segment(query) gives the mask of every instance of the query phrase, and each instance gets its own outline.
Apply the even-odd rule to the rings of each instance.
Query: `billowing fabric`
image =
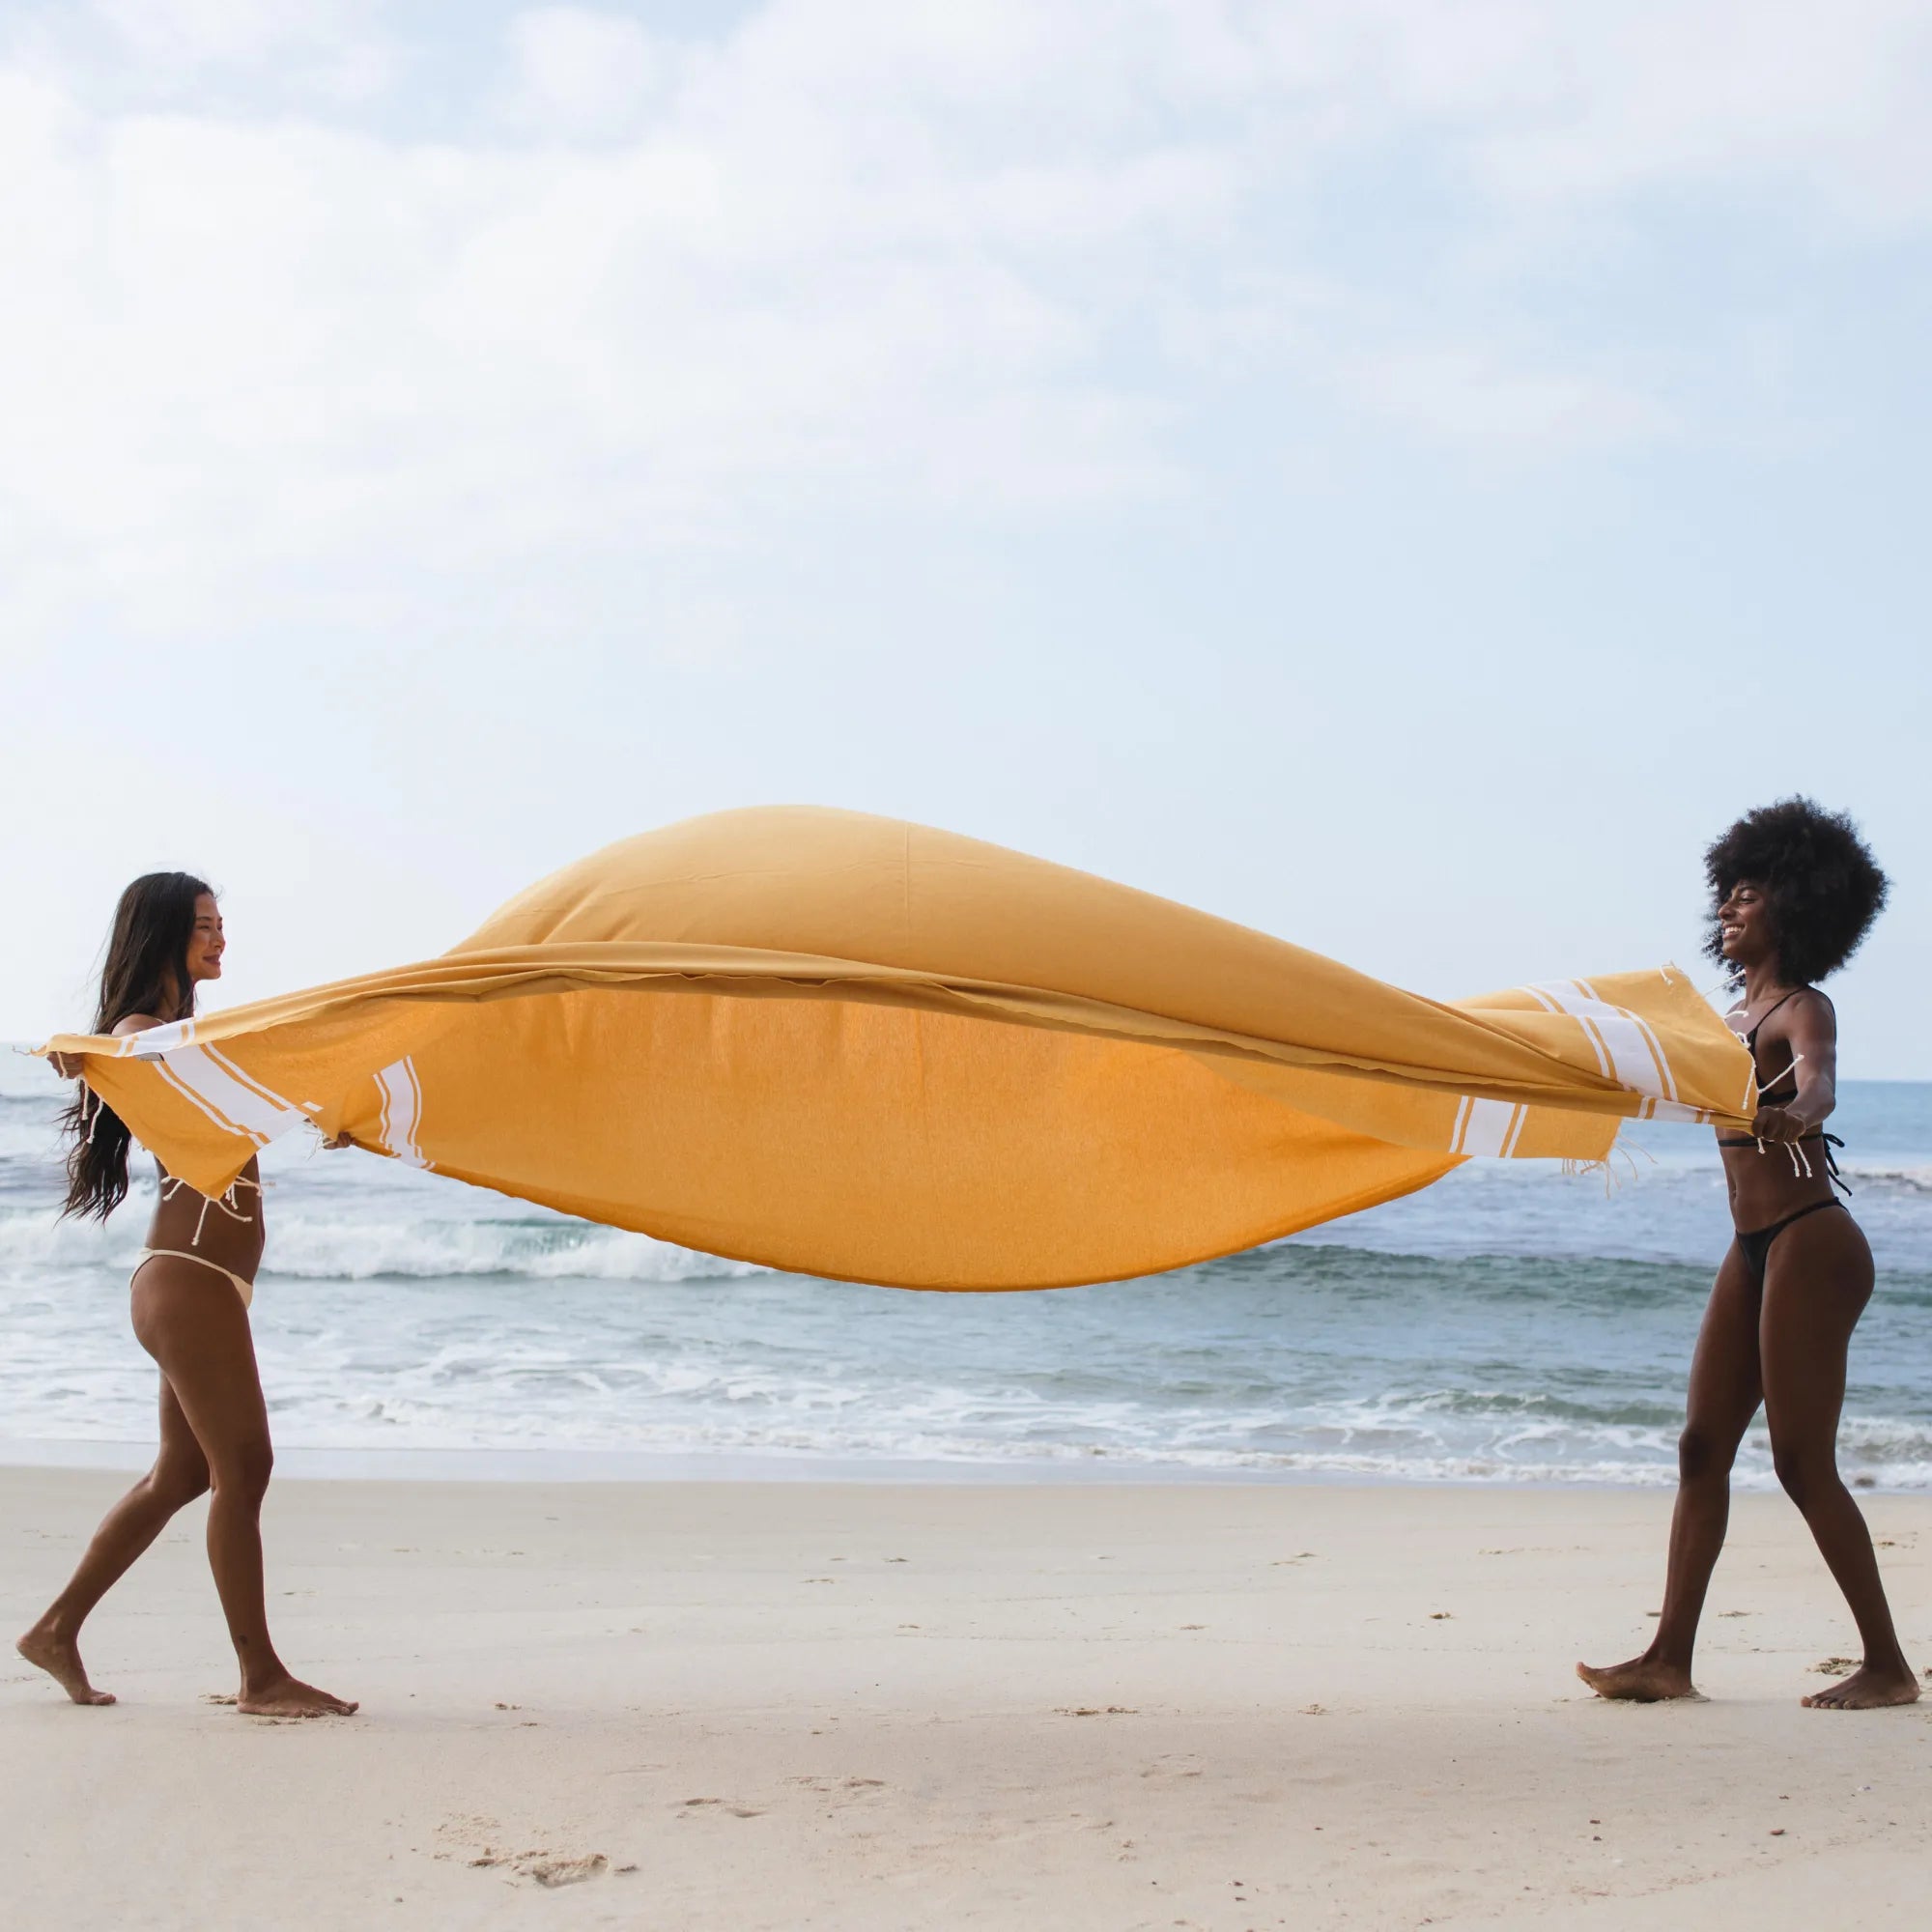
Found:
[[[772,808],[700,817],[615,844],[529,888],[442,957],[115,1039],[61,1035],[48,1047],[86,1056],[85,1078],[174,1175],[219,1194],[260,1146],[304,1122],[402,1161],[708,1252],[816,1274],[934,1290],[1038,1288],[1130,1276],[1234,1251],[1420,1188],[1470,1156],[1605,1158],[1624,1119],[1663,1118],[1747,1124],[1756,1090],[1749,1057],[1681,972],[1672,968],[1549,983],[1448,1005],[1399,990],[1282,941],[1104,880],[929,828],[834,810]]]

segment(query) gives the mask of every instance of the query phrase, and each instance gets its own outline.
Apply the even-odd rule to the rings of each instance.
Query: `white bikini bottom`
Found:
[[[172,1258],[191,1262],[224,1275],[234,1286],[245,1309],[252,1304],[253,1283],[236,1273],[197,1254],[176,1250],[145,1248],[140,1251],[135,1271],[151,1258]]]

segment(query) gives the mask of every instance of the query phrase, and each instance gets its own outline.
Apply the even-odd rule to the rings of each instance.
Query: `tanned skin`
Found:
[[[67,1587],[16,1645],[20,1655],[54,1678],[76,1705],[111,1705],[114,1696],[93,1687],[81,1660],[77,1637],[86,1616],[185,1505],[209,1492],[207,1542],[210,1563],[242,1671],[236,1708],[247,1715],[300,1718],[352,1714],[357,1706],[296,1679],[270,1642],[266,1612],[260,1514],[272,1464],[272,1449],[247,1311],[230,1280],[196,1263],[161,1256],[141,1263],[130,1285],[134,1334],[160,1368],[159,1451],[154,1465],[105,1516]],[[185,1186],[157,1205],[147,1245],[195,1252],[251,1281],[260,1263],[264,1239],[259,1192],[240,1192],[244,1218],[209,1212],[194,1243],[203,1198]],[[215,900],[202,895],[187,956],[189,978],[196,983],[219,978],[225,938]],[[128,1016],[113,1028],[118,1037],[162,1023],[145,1014]],[[80,1067],[55,1055],[55,1071],[73,1078]],[[243,1178],[259,1180],[252,1161]]]
[[[1771,1246],[1761,1288],[1735,1242],[1720,1266],[1693,1354],[1662,1615],[1652,1643],[1641,1656],[1613,1667],[1576,1666],[1581,1679],[1605,1698],[1647,1701],[1696,1696],[1690,1670],[1698,1622],[1727,1527],[1731,1467],[1744,1434],[1763,1404],[1779,1481],[1804,1517],[1854,1616],[1863,1646],[1863,1663],[1851,1677],[1800,1700],[1812,1709],[1864,1709],[1914,1702],[1920,1688],[1898,1643],[1866,1523],[1837,1470],[1835,1451],[1850,1338],[1873,1290],[1874,1266],[1864,1236],[1848,1211],[1811,1213],[1778,1235]],[[1721,1150],[1735,1228],[1760,1230],[1833,1193],[1816,1141],[1807,1149],[1810,1176],[1786,1149],[1821,1126],[1835,1106],[1835,1018],[1829,999],[1782,978],[1767,897],[1747,881],[1733,888],[1719,910],[1724,957],[1744,971],[1744,1006],[1730,1020],[1741,1036],[1764,1018],[1756,1046],[1763,1089],[1782,1091],[1784,1070],[1797,1055],[1795,1094],[1787,1106],[1760,1109],[1750,1130],[1766,1144]]]

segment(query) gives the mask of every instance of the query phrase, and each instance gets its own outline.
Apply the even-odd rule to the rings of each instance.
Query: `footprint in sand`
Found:
[[[526,1878],[543,1888],[554,1889],[586,1881],[609,1869],[608,1857],[600,1852],[576,1856],[557,1855],[542,1848],[512,1855],[498,1853],[487,1846],[482,1853],[466,1861],[470,1869],[507,1867],[516,1877]],[[636,1870],[635,1865],[619,1869]]]
[[[608,1870],[609,1861],[605,1854],[595,1853],[575,1857],[558,1857],[546,1853],[526,1855],[515,1864],[519,1874],[529,1878],[540,1887],[554,1889],[586,1881]]]
[[[488,1870],[502,1869],[514,1878],[524,1879],[547,1889],[585,1882],[611,1869],[608,1856],[598,1851],[579,1854],[558,1853],[547,1847],[535,1847],[514,1853],[498,1849],[491,1840],[501,1834],[502,1828],[498,1820],[482,1814],[456,1814],[441,1821],[435,1834],[445,1841],[468,1841],[458,1848],[470,1850],[464,1861],[469,1868]],[[432,1855],[444,1861],[457,1854],[447,1849]],[[636,1871],[636,1865],[618,1866],[619,1871]]]

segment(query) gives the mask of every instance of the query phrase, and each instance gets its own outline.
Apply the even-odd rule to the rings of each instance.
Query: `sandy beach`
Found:
[[[1795,1701],[1852,1636],[1796,1515],[1777,1496],[1740,1497],[1698,1673],[1711,1702],[1642,1709],[1599,1704],[1569,1674],[1577,1655],[1611,1661],[1640,1645],[1660,1583],[1666,1493],[1415,1487],[277,1482],[269,1506],[271,1597],[291,1663],[365,1706],[355,1719],[297,1726],[244,1719],[220,1704],[233,1673],[191,1511],[102,1608],[86,1654],[115,1709],[72,1709],[23,1664],[0,1669],[1,1823],[14,1923],[55,1926],[1024,1926],[1121,1927],[1890,1925],[1918,1911],[1932,1778],[1932,1704],[1864,1717],[1806,1712]],[[37,1611],[122,1479],[102,1472],[0,1471],[8,1630]],[[1932,1498],[1870,1499],[1909,1649],[1932,1662]]]

